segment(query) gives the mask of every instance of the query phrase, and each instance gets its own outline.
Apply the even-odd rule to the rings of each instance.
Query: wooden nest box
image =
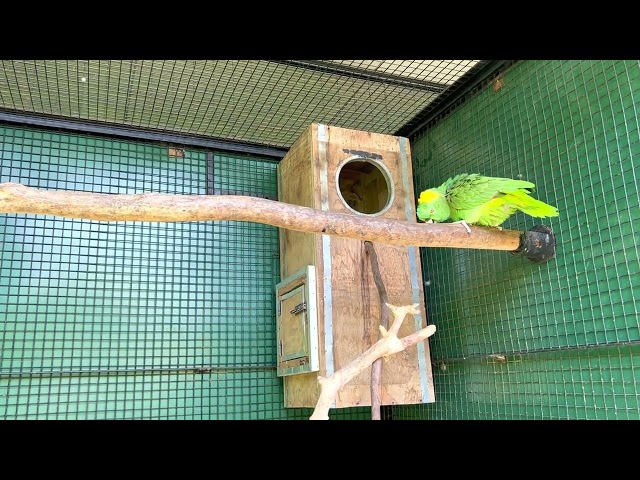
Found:
[[[379,294],[374,281],[369,256],[365,254],[364,241],[280,229],[281,282],[277,285],[278,375],[283,377],[285,407],[315,407],[319,394],[318,375],[329,376],[365,351],[378,340],[381,309]],[[409,142],[406,138],[334,127],[313,123],[297,140],[278,166],[278,184],[279,200],[286,203],[310,207],[320,210],[416,222],[415,203]],[[390,245],[373,242],[389,303],[397,306],[418,303],[421,315],[405,319],[399,334],[400,338],[426,327],[419,248]],[[390,357],[382,364],[381,397],[383,405],[430,403],[435,401],[428,340]],[[370,369],[366,369],[338,392],[334,407],[370,406]]]

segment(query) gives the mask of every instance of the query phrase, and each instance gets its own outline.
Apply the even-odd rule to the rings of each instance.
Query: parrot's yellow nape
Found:
[[[432,201],[437,199],[440,195],[439,193],[433,190],[429,189],[430,190],[426,190],[421,193],[418,201],[421,203],[427,203],[432,202]]]

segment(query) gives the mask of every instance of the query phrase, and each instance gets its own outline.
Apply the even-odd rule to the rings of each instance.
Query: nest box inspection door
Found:
[[[314,124],[298,139],[278,166],[279,198],[283,202],[306,206],[325,211],[416,222],[409,144],[406,138]],[[334,236],[309,234],[281,229],[280,233],[281,277],[285,278],[303,270],[309,265],[315,266],[317,299],[318,373],[289,375],[284,378],[285,405],[293,407],[314,407],[317,400],[317,375],[327,376],[340,369],[366,350],[378,340],[381,309],[379,294],[374,281],[369,257],[365,252],[363,241]],[[419,249],[373,242],[389,302],[395,305],[420,304],[420,314],[412,321],[405,321],[399,333],[400,338],[426,327]],[[393,356],[384,364],[381,384],[382,404],[410,404],[432,402],[434,398],[428,342],[421,342],[415,347]],[[345,407],[370,405],[370,373],[368,368],[342,388],[336,398],[335,407]]]
[[[280,282],[276,287],[277,295],[276,313],[277,317],[277,375],[281,376],[318,371],[318,350],[316,288],[316,275],[314,266],[310,265]]]

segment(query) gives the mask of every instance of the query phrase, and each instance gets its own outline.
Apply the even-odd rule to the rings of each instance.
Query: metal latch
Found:
[[[292,314],[297,314],[307,310],[307,306],[306,301],[295,306],[290,312]]]

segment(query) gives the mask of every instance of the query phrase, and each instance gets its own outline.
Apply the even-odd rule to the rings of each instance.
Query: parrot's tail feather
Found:
[[[515,190],[505,194],[508,200],[508,202],[524,213],[533,217],[541,218],[550,217],[554,217],[559,215],[557,208],[534,198],[530,196],[526,190]]]

